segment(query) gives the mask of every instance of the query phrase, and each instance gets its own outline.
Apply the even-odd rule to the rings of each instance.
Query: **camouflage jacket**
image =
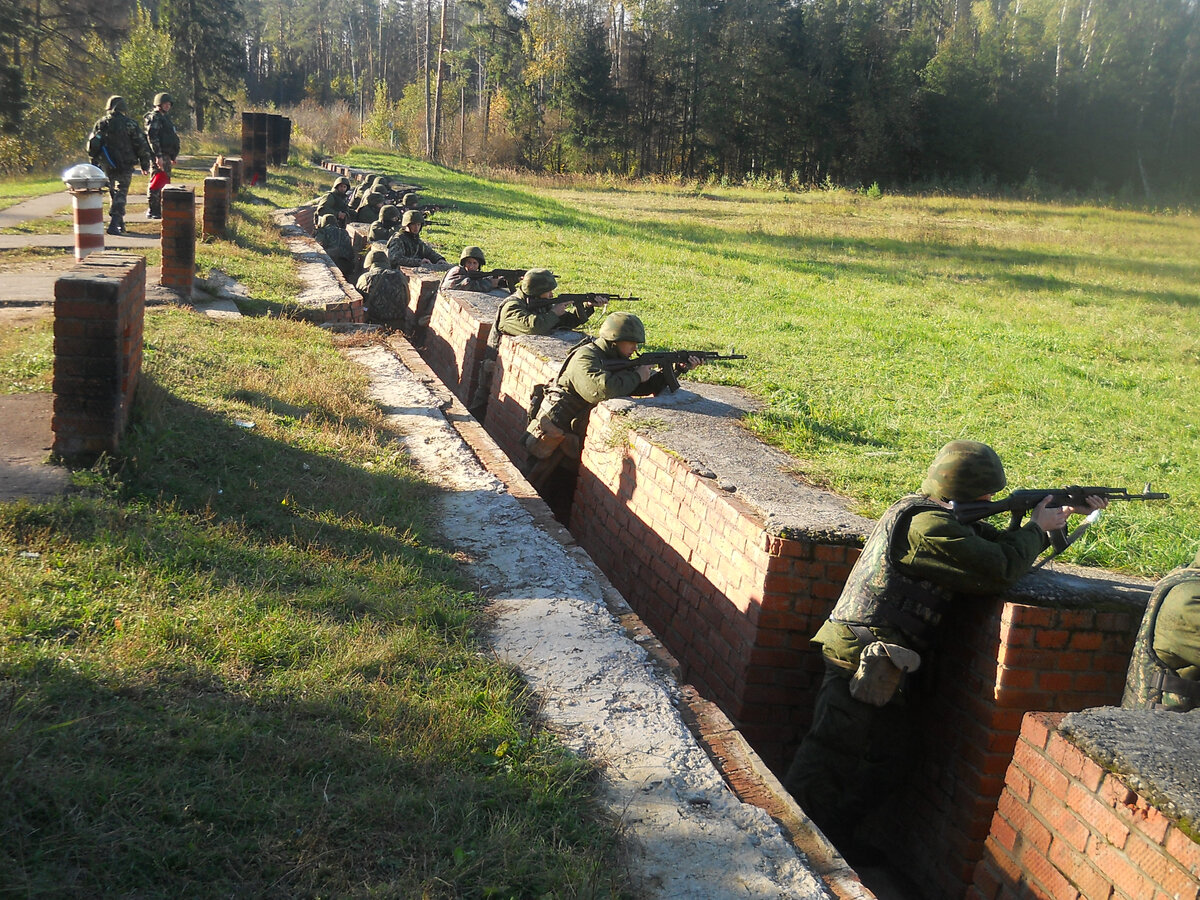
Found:
[[[985,521],[961,525],[951,512],[923,495],[908,495],[888,509],[872,531],[829,618],[813,638],[828,658],[853,669],[864,644],[847,625],[865,625],[880,639],[920,650],[926,649],[949,604],[965,597],[988,596],[1003,592],[1027,572],[1046,545],[1046,535],[1032,521],[1012,531],[1000,531]]]
[[[314,237],[334,262],[348,262],[354,259],[353,246],[349,235],[344,227],[337,225],[327,225],[317,229],[314,233]]]
[[[621,397],[650,395],[665,388],[666,380],[662,373],[656,373],[643,384],[634,368],[611,371],[604,370],[605,361],[623,359],[613,343],[604,339],[585,338],[568,355],[554,380],[546,388],[540,412],[549,415],[552,421],[562,429],[580,434],[586,430],[587,415],[593,407],[606,400]]]
[[[132,170],[138,163],[142,169],[148,169],[150,165],[150,150],[143,132],[136,122],[124,113],[113,111],[97,121],[94,126],[93,133],[99,136],[107,156],[103,153],[92,158],[92,163],[107,171],[123,172]]]
[[[415,235],[402,229],[397,231],[388,239],[387,250],[390,264],[394,267],[417,267],[423,265],[425,259],[435,264],[445,262],[444,258],[429,244],[420,239],[419,235]]]
[[[1169,709],[1182,712],[1200,707],[1200,556],[1195,565],[1172,571],[1153,590],[1136,640],[1128,672],[1122,707],[1134,709]]]
[[[180,140],[168,114],[158,107],[145,114],[144,123],[146,137],[152,157],[161,157],[174,162],[180,151]]]
[[[556,330],[573,329],[587,321],[592,311],[578,301],[560,316],[552,310],[555,301],[531,301],[519,287],[499,307],[489,339],[489,344],[494,347],[499,345],[500,335],[548,334]],[[538,303],[536,309],[531,303]]]
[[[367,308],[368,319],[373,322],[388,324],[400,321],[404,314],[408,300],[408,279],[404,273],[394,270],[375,267],[367,270],[357,280],[355,287],[363,295]]]
[[[399,222],[385,223],[377,219],[371,225],[368,231],[366,239],[368,243],[381,243],[386,244],[399,227]]]
[[[457,290],[486,293],[493,289],[490,286],[490,276],[483,275],[480,270],[472,271],[461,265],[457,265],[448,270],[441,284],[441,288],[447,290]]]
[[[318,221],[323,215],[332,214],[341,218],[349,219],[350,208],[347,196],[343,193],[334,189],[323,195],[317,200],[313,218]]]

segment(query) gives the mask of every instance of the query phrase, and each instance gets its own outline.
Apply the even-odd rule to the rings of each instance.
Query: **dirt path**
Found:
[[[386,349],[372,347],[351,352],[370,372],[372,396],[404,435],[405,448],[430,479],[442,486],[440,529],[445,541],[469,557],[468,572],[491,601],[494,615],[493,646],[498,656],[517,667],[537,693],[544,718],[568,746],[601,767],[604,802],[621,823],[629,845],[628,872],[641,897],[677,900],[722,900],[740,898],[821,898],[830,896],[766,813],[735,798],[680,718],[671,684],[659,676],[646,652],[626,636],[605,602],[607,584],[580,548],[567,549],[543,531],[500,481],[486,471],[442,414],[441,401]]]

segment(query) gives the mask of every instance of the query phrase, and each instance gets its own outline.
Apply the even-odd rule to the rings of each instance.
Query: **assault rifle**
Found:
[[[671,393],[676,392],[680,386],[677,376],[681,371],[685,371],[690,358],[695,357],[707,362],[724,360],[747,359],[747,355],[735,354],[723,355],[713,351],[688,350],[649,352],[627,359],[604,360],[603,369],[611,372],[622,371],[649,365],[658,367],[666,379],[666,390]]]
[[[1017,528],[1026,514],[1033,510],[1045,497],[1051,497],[1047,508],[1059,508],[1065,506],[1081,507],[1086,505],[1086,499],[1091,496],[1101,497],[1110,501],[1144,501],[1169,499],[1169,494],[1152,492],[1147,482],[1141,494],[1130,494],[1126,488],[1074,485],[1061,488],[1015,490],[1001,501],[951,501],[951,509],[955,517],[960,523],[967,524],[1004,512],[1010,512],[1010,529]],[[1068,536],[1064,529],[1051,532],[1049,536],[1055,549],[1050,558],[1059,554],[1078,538],[1091,522],[1087,522]]]
[[[488,271],[483,271],[476,273],[474,277],[482,278],[485,277],[494,277],[502,279],[507,285],[514,286],[518,284],[524,276],[527,270],[525,269],[516,269],[496,268]]]
[[[582,293],[564,293],[547,300],[534,300],[529,303],[530,308],[535,311],[544,311],[559,303],[578,303],[594,308],[607,306],[611,301],[632,302],[640,302],[641,298],[631,296],[627,297],[603,292],[584,292]]]

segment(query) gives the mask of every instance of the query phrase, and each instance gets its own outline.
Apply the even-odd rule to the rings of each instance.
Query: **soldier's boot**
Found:
[[[147,219],[161,219],[162,214],[161,191],[161,190],[149,191],[147,196],[148,204]]]

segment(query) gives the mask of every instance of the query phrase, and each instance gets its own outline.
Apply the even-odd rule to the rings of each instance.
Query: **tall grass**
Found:
[[[650,347],[735,348],[753,357],[746,363],[702,369],[694,377],[745,386],[768,404],[747,424],[764,439],[794,454],[801,477],[854,497],[863,513],[876,515],[900,494],[915,489],[938,446],[960,436],[988,441],[1002,453],[1012,486],[1033,487],[1081,483],[1141,488],[1144,480],[1173,495],[1168,503],[1116,505],[1070,554],[1076,562],[1156,575],[1192,557],[1200,540],[1200,445],[1191,399],[1200,395],[1200,218],[1185,212],[1151,214],[1090,206],[942,197],[870,196],[837,189],[797,193],[675,184],[510,185],[392,157],[363,154],[351,163],[405,174],[427,184],[430,196],[455,207],[427,237],[449,256],[465,244],[480,244],[497,266],[550,266],[560,277],[561,290],[609,289],[646,298],[635,310],[647,323]]]

